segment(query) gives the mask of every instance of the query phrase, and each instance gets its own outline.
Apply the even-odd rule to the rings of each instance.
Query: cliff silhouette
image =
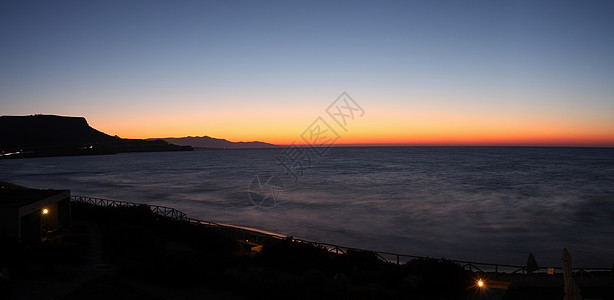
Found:
[[[265,148],[276,148],[280,146],[272,144],[257,141],[243,142],[232,142],[225,139],[211,138],[213,137],[205,136],[200,137],[198,136],[193,137],[189,135],[188,137],[172,138],[162,138],[164,141],[175,144],[180,145],[190,146],[196,148],[230,149],[242,149]]]
[[[73,155],[112,154],[126,152],[180,151],[191,151],[193,147],[175,145],[162,140],[123,139],[118,137],[114,137],[90,127],[85,118],[81,117],[70,117],[51,115],[32,115],[28,116],[0,116],[0,158],[11,158]]]

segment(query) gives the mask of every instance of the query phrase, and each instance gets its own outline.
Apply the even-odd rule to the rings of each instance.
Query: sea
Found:
[[[33,158],[0,160],[0,179],[28,187],[46,189],[70,189],[72,195],[77,195],[173,207],[182,211],[192,218],[259,229],[308,240],[364,249],[428,257],[525,266],[530,252],[541,266],[563,266],[560,258],[563,247],[571,252],[574,266],[609,268],[614,265],[614,148],[504,147],[365,147],[299,148],[294,146],[280,149],[254,149],[200,150],[188,152],[127,153],[108,155]]]

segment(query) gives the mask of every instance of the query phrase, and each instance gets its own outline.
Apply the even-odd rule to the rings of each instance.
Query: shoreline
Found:
[[[75,200],[79,198],[103,200],[109,201],[113,203],[122,203],[128,206],[134,206],[145,205],[151,208],[159,207],[166,209],[171,209],[180,212],[188,222],[212,226],[218,226],[238,230],[246,231],[251,233],[260,234],[279,239],[284,239],[291,238],[295,241],[315,245],[324,246],[333,251],[336,249],[345,252],[350,249],[354,250],[374,252],[381,256],[388,256],[408,258],[412,259],[421,258],[425,259],[434,257],[389,252],[387,251],[379,251],[361,248],[343,246],[332,243],[324,242],[317,242],[277,233],[252,227],[229,224],[190,218],[184,213],[179,211],[174,208],[143,203],[126,202],[126,201],[102,199],[76,195],[71,197],[71,201],[76,202],[80,202],[98,205],[90,202]],[[476,266],[488,266],[496,269],[503,268],[519,269],[526,268],[526,266],[505,263],[479,262],[466,260],[446,259],[447,260],[463,264],[470,264]],[[604,267],[598,267],[592,266],[590,267],[573,267],[574,270],[609,271],[612,268]],[[563,266],[541,266],[538,270],[543,270],[545,274],[550,269],[562,271]],[[400,260],[394,260],[386,259],[387,261],[399,264]],[[122,205],[110,205],[114,208]],[[183,220],[181,217],[176,220]]]

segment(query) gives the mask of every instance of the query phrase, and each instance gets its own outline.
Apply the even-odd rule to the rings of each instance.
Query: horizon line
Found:
[[[434,143],[430,144],[426,143],[422,144],[418,143],[349,143],[347,144],[336,144],[328,146],[322,146],[317,148],[336,147],[558,147],[581,148],[614,148],[614,145],[584,144],[508,144],[487,144],[473,143],[469,144],[457,143],[444,143],[440,144]],[[271,144],[278,146],[289,146],[293,145],[301,147],[312,147],[312,145],[306,144]]]
[[[514,147],[537,148],[614,148],[614,145],[595,145],[573,144],[375,144],[377,143],[369,144],[336,144],[328,146],[315,146],[307,144],[274,144],[266,143],[271,145],[271,147],[259,147],[237,148],[225,148],[197,147],[193,147],[197,149],[226,149],[230,150],[237,149],[277,149],[285,147],[294,146],[301,148],[311,148],[309,147],[322,148],[367,147]],[[240,142],[231,142],[235,144]]]

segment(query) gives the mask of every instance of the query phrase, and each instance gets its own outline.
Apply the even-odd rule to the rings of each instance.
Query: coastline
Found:
[[[247,232],[252,234],[261,235],[277,239],[290,239],[294,241],[325,247],[331,252],[344,253],[351,249],[353,250],[377,253],[383,259],[398,264],[403,263],[399,258],[414,259],[427,259],[433,257],[390,252],[386,251],[378,251],[360,248],[343,246],[328,242],[319,242],[298,238],[253,227],[243,226],[189,218],[185,213],[179,211],[180,217],[174,219],[200,225],[217,226],[230,229]],[[72,202],[93,204],[99,206],[104,207],[104,205],[99,205],[100,201],[89,201],[86,199],[92,199],[109,201],[111,207],[120,207],[124,206],[128,207],[147,206],[153,212],[171,209],[177,211],[173,208],[141,203],[137,203],[115,200],[109,200],[77,195],[71,197]],[[483,262],[460,260],[450,258],[446,260],[462,264],[469,264],[478,267],[482,270],[492,271],[499,270],[504,271],[505,269],[522,270],[527,266],[510,264],[508,263]],[[612,268],[595,266],[584,266],[580,267],[575,267],[574,270],[608,271]],[[537,269],[546,272],[550,269],[561,271],[563,266],[542,266]],[[169,214],[161,213],[162,216],[169,217]],[[397,259],[386,259],[384,256],[396,258]]]
[[[13,292],[38,298],[43,295],[65,300],[86,298],[103,299],[112,296],[118,299],[153,298],[155,293],[162,299],[198,299],[206,295],[216,298],[237,299],[250,298],[255,291],[258,295],[275,298],[286,298],[300,293],[304,299],[325,299],[404,298],[421,299],[442,298],[487,299],[523,299],[528,294],[549,297],[560,295],[563,290],[562,272],[559,268],[554,275],[526,270],[505,271],[519,266],[493,265],[495,272],[486,269],[486,264],[405,255],[401,261],[392,261],[382,256],[393,254],[312,242],[245,227],[192,219],[173,208],[119,201],[99,199],[87,204],[89,197],[73,196],[73,224],[47,234],[42,245],[33,247],[32,259],[27,254],[9,264],[9,269],[13,270]],[[602,280],[611,274],[604,270],[576,270],[575,273],[586,295],[605,295],[614,291],[614,284],[603,284]],[[487,283],[488,289],[476,287],[476,277]]]

